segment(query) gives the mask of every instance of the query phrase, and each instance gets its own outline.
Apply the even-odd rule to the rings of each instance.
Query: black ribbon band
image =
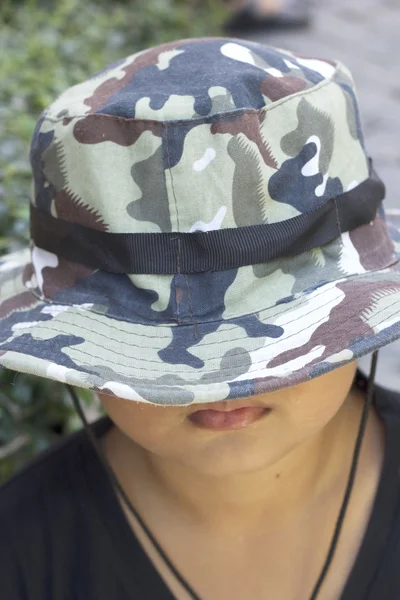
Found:
[[[342,233],[350,231],[373,220],[385,194],[384,184],[372,170],[371,177],[353,189],[332,199],[317,209],[282,222],[202,232],[185,233],[111,233],[91,229],[84,226],[57,219],[31,205],[31,238],[37,246],[64,258],[93,268],[115,273],[138,274],[158,274],[197,273],[207,271],[218,271],[266,262],[282,257],[298,254],[331,242]]]

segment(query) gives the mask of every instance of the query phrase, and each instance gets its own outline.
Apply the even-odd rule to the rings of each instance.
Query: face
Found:
[[[292,450],[321,432],[337,414],[349,394],[358,363],[354,362],[322,376],[290,388],[249,398],[208,404],[199,404],[183,407],[165,407],[125,400],[101,394],[99,397],[108,415],[122,434],[147,451],[208,475],[220,476],[254,472],[276,463]]]

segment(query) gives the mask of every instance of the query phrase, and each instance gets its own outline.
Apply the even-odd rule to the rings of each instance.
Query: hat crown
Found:
[[[400,337],[400,223],[386,221],[381,204],[385,191],[365,155],[353,81],[347,69],[338,63],[302,57],[249,42],[216,38],[178,41],[128,57],[61,95],[43,114],[34,133],[31,157],[35,183],[31,212],[32,253],[0,263],[0,361],[2,365],[126,398],[168,405],[241,398],[305,382]]]
[[[65,116],[78,117],[93,113],[119,117],[161,121],[194,120],[241,110],[259,109],[284,98],[312,88],[333,77],[338,70],[351,86],[351,76],[345,67],[332,60],[302,57],[285,50],[253,42],[224,38],[194,38],[167,43],[136,53],[108,66],[87,80],[68,89],[57,98],[46,111],[47,116],[57,119]]]
[[[314,210],[332,198],[368,179],[368,162],[364,151],[353,81],[347,69],[338,63],[303,57],[251,42],[226,39],[209,38],[178,41],[135,54],[107,68],[92,78],[67,90],[43,114],[33,137],[31,156],[35,185],[33,204],[40,210],[62,220],[113,233],[157,233],[206,231],[281,222]]]

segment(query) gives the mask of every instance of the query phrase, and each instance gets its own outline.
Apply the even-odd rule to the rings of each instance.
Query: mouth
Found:
[[[231,411],[224,407],[218,410],[214,409],[204,409],[193,412],[187,417],[190,422],[197,427],[204,429],[215,430],[239,430],[252,424],[266,416],[271,412],[271,408],[260,406],[243,406],[238,408],[233,408]]]

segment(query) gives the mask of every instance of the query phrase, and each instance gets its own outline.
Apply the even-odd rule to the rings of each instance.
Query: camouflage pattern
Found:
[[[296,56],[288,52],[246,41],[212,38],[174,42],[130,56],[62,94],[40,117],[32,142],[31,160],[34,179],[33,205],[56,218],[112,233],[143,233],[208,231],[284,221],[313,210],[368,179],[369,173],[353,80],[346,67],[333,61]],[[129,399],[167,405],[210,402],[268,392],[311,379],[366,354],[400,337],[400,214],[385,215],[382,208],[373,222],[341,235],[332,242],[299,255],[225,271],[170,275],[113,274],[73,263],[32,244],[30,249],[4,258],[0,264],[0,365]]]

